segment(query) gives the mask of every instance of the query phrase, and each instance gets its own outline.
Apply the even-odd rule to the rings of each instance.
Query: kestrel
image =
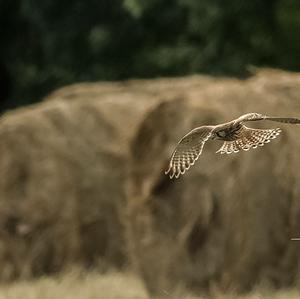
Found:
[[[300,118],[293,118],[271,117],[256,113],[249,113],[239,117],[239,118],[223,124],[212,126],[203,126],[195,128],[187,134],[180,140],[172,154],[168,169],[164,172],[172,179],[175,175],[176,179],[193,165],[200,155],[206,141],[211,140],[223,140],[224,142],[220,149],[215,153],[228,154],[240,152],[241,149],[247,151],[251,148],[255,148],[269,142],[280,134],[281,130],[280,128],[272,129],[258,129],[250,128],[244,125],[244,122],[265,120],[293,124],[300,124]]]

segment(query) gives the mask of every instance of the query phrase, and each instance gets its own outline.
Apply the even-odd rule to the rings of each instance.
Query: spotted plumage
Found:
[[[244,122],[266,120],[291,124],[300,124],[300,118],[290,118],[270,117],[255,113],[248,113],[230,122],[213,126],[202,126],[194,129],[187,134],[180,140],[172,154],[168,169],[164,172],[171,178],[175,177],[177,178],[193,165],[202,152],[205,142],[209,140],[224,140],[223,146],[216,153],[227,154],[236,153],[242,150],[247,151],[252,148],[256,148],[270,142],[280,134],[281,130],[280,128],[270,129],[256,129],[250,128],[244,125]]]

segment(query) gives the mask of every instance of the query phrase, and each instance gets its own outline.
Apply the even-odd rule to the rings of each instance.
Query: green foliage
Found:
[[[294,70],[300,70],[300,2],[296,0],[253,0],[249,1],[237,0],[88,0],[59,1],[55,0],[35,1],[31,0],[0,0],[0,30],[2,42],[0,49],[0,76],[9,73],[11,88],[9,107],[37,101],[48,92],[59,86],[79,81],[102,80],[118,80],[133,77],[173,76],[199,72],[220,75],[245,76],[249,65],[282,67]]]
[[[300,38],[299,40],[300,32],[300,1],[296,0],[282,0],[278,2],[276,17],[278,25],[278,29],[280,32],[281,41],[279,43],[279,49],[282,56],[281,63],[286,67],[293,70],[299,70],[300,62],[299,64],[300,52]]]

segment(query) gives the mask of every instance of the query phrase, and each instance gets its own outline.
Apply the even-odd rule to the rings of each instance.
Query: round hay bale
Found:
[[[283,132],[280,137],[262,148],[232,155],[219,155],[214,152],[222,145],[210,142],[205,145],[203,153],[195,165],[183,176],[176,180],[170,180],[164,173],[172,151],[180,138],[192,128],[205,124],[216,124],[228,121],[244,113],[251,112],[282,116],[300,116],[300,75],[265,69],[246,81],[221,79],[207,87],[182,89],[180,93],[181,99],[162,103],[149,112],[132,143],[131,152],[130,175],[127,181],[127,237],[132,260],[150,292],[157,295],[171,294],[181,288],[187,288],[199,292],[208,292],[216,289],[227,290],[246,291],[261,283],[279,287],[296,283],[299,276],[299,245],[290,241],[291,236],[300,236],[300,201],[299,175],[300,126],[296,126],[266,122],[253,125],[267,128],[282,127]]]
[[[152,107],[159,98],[111,97],[101,101],[92,97],[82,93],[75,101],[64,100],[62,96],[31,107],[10,112],[4,115],[0,120],[0,279],[8,279],[56,272],[75,263],[87,266],[97,266],[101,269],[112,267],[121,268],[127,264],[126,249],[124,242],[123,224],[120,216],[125,202],[123,185],[127,174],[126,165],[128,160],[129,144],[145,112]]]

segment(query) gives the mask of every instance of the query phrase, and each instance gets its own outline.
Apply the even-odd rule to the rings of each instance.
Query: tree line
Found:
[[[3,110],[39,101],[42,97],[55,88],[75,82],[105,80],[122,80],[130,78],[149,78],[161,76],[175,76],[198,73],[244,77],[248,75],[248,69],[250,65],[277,67],[295,71],[300,70],[300,1],[296,0],[174,0],[79,0],[68,1],[48,0],[39,1],[29,0],[0,0],[0,32],[1,36],[0,59],[0,109]]]

